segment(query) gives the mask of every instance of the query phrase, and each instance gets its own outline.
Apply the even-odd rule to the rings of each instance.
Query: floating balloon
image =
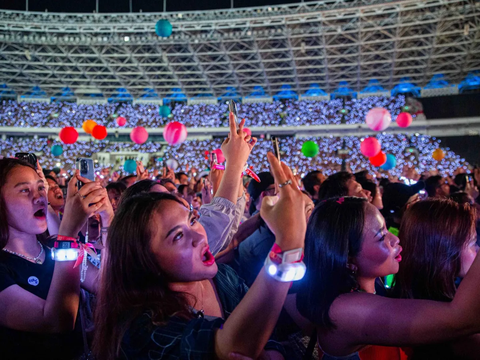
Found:
[[[141,144],[145,143],[148,139],[148,133],[144,127],[140,126],[138,126],[133,129],[130,134],[130,137],[133,142],[137,144]]]
[[[125,125],[127,121],[125,117],[118,116],[120,117],[117,117],[116,121],[118,126],[123,126]]]
[[[396,164],[396,159],[394,155],[392,154],[387,154],[386,157],[386,161],[381,167],[382,169],[387,171],[392,169],[395,168]]]
[[[305,141],[302,146],[301,151],[305,157],[314,157],[318,154],[319,150],[319,145],[312,141]]]
[[[369,158],[370,163],[374,166],[377,167],[379,167],[385,164],[387,160],[387,157],[385,153],[381,152],[378,153],[378,154],[374,156]]]
[[[361,142],[360,149],[363,155],[367,157],[372,157],[378,154],[381,150],[381,146],[379,142],[376,138],[372,137],[368,137]]]
[[[155,29],[156,34],[161,37],[169,37],[172,33],[172,25],[168,20],[162,19],[163,20],[159,20],[156,24]]]
[[[72,144],[76,142],[78,138],[78,134],[77,130],[73,127],[65,127],[60,131],[59,136],[61,141],[66,144]]]
[[[187,136],[187,129],[184,125],[179,122],[174,121],[166,125],[163,132],[164,139],[171,145],[178,145],[182,143],[186,140]]]
[[[166,162],[167,166],[174,171],[179,167],[179,164],[177,160],[173,159],[168,159]]]
[[[244,126],[243,130],[247,135],[252,136],[252,133],[250,129],[245,127]]]
[[[129,159],[124,162],[124,166],[123,167],[125,172],[128,173],[133,173],[136,171],[137,165],[136,161],[132,159]]]
[[[85,132],[91,135],[94,128],[97,124],[94,120],[87,120],[83,122],[82,127]]]
[[[382,131],[386,129],[390,125],[391,121],[391,116],[389,112],[384,108],[380,108],[376,107],[378,108],[373,108],[367,113],[366,118],[366,123],[371,130],[376,131]]]
[[[443,150],[439,148],[438,148],[433,152],[432,156],[434,160],[441,161],[445,156],[445,154]]]
[[[411,125],[413,119],[411,114],[407,112],[401,112],[397,117],[396,122],[399,127],[405,128]]]
[[[159,107],[159,115],[166,118],[166,117],[170,116],[171,112],[171,110],[168,106],[164,105]]]
[[[63,152],[63,149],[61,145],[53,145],[51,149],[51,154],[56,157],[61,156]]]
[[[222,163],[226,160],[221,149],[215,149],[217,150],[213,150],[212,153],[215,153],[217,156],[217,161],[218,163]]]
[[[106,138],[108,134],[107,131],[106,127],[101,125],[96,125],[93,130],[92,132],[92,136],[96,139],[98,140],[102,140]]]

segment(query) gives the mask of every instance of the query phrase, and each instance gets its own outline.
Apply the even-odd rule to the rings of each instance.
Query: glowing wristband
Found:
[[[282,282],[289,282],[301,280],[304,276],[306,272],[306,265],[302,262],[288,263],[284,263],[278,264],[273,262],[269,255],[266,259],[264,264],[267,273],[276,280]]]
[[[55,261],[72,261],[77,260],[79,253],[78,249],[80,247],[76,239],[70,237],[62,236],[58,236],[51,251],[52,259]]]

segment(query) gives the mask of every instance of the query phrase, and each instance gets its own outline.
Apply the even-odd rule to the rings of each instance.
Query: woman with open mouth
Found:
[[[21,160],[5,158],[0,160],[0,249],[0,328],[0,346],[3,359],[31,359],[45,356],[51,359],[70,359],[80,355],[83,350],[80,328],[76,324],[79,303],[80,285],[94,293],[96,288],[96,269],[92,266],[88,267],[84,283],[80,284],[80,268],[74,268],[75,259],[68,261],[54,261],[49,248],[40,241],[40,235],[47,231],[47,181],[29,164]],[[90,215],[95,213],[110,212],[111,208],[106,190],[94,183],[86,183],[79,192],[75,186],[77,180],[89,182],[77,175],[70,180],[64,216],[56,242],[61,243],[61,237],[76,239],[79,231]],[[77,255],[77,250],[70,249]]]
[[[296,275],[305,269],[301,258],[306,225],[302,193],[294,184],[294,175],[269,152],[268,159],[280,188],[278,203],[266,198],[261,211],[262,217],[276,235],[276,249],[286,255],[282,274],[274,263],[265,266],[248,292],[244,282],[227,265],[217,265],[210,249],[205,229],[198,221],[191,208],[178,198],[170,194],[150,192],[129,197],[122,201],[110,228],[102,269],[95,319],[96,334],[93,350],[98,359],[107,360],[119,358],[130,359],[225,359],[232,355],[257,359],[263,351],[273,359],[283,358],[281,345],[269,340],[281,310],[292,280],[297,280]],[[230,119],[230,135],[221,147],[227,161],[224,177],[224,187],[238,184],[250,151],[241,123],[237,133],[236,124]]]

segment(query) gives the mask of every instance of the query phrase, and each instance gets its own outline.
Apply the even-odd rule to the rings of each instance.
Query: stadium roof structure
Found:
[[[161,97],[171,93],[171,88],[178,88],[189,97],[205,94],[220,96],[234,86],[240,96],[247,96],[260,86],[271,96],[280,91],[283,85],[289,85],[294,93],[303,94],[313,82],[329,94],[342,82],[355,91],[359,91],[375,78],[379,85],[391,90],[405,76],[420,87],[426,85],[434,74],[442,73],[451,83],[460,83],[470,71],[480,70],[480,0],[324,0],[266,7],[171,13],[102,13],[84,14],[12,11],[0,10],[0,81],[21,95],[36,85],[51,96],[67,86],[74,91],[94,88],[109,98],[120,87],[134,97],[140,97],[146,87],[152,89]],[[173,34],[168,38],[157,37],[154,24],[160,19],[167,19],[173,24]]]

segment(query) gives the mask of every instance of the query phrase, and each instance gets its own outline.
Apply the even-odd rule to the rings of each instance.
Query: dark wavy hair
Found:
[[[35,169],[32,165],[25,161],[14,158],[4,158],[0,160],[0,249],[3,249],[7,244],[9,236],[9,232],[6,207],[5,201],[2,195],[3,188],[12,170],[18,167],[22,166],[30,168],[35,171]]]
[[[361,250],[366,209],[369,205],[366,199],[353,197],[326,199],[317,205],[309,219],[305,241],[305,262],[307,269],[306,277],[299,284],[299,290],[297,294],[297,308],[302,315],[317,325],[327,329],[335,328],[329,314],[330,306],[338,296],[358,287],[356,280],[347,266],[350,257],[356,256]]]
[[[475,233],[476,215],[475,208],[467,204],[459,204],[451,200],[443,199],[429,199],[414,204],[405,212],[399,232],[399,238],[403,247],[402,260],[399,270],[395,277],[395,296],[403,298],[426,299],[440,301],[452,301],[456,291],[455,279],[461,270],[461,253],[462,249]]]
[[[96,358],[104,360],[116,359],[119,355],[122,339],[134,319],[145,312],[150,313],[153,323],[158,325],[164,323],[170,316],[174,315],[187,318],[191,317],[187,302],[186,295],[170,290],[162,270],[150,248],[150,243],[152,235],[152,216],[162,202],[171,201],[184,205],[177,197],[167,193],[141,193],[123,200],[118,209],[108,233],[105,255],[102,261],[102,265],[98,297],[95,314],[95,337],[93,347]]]
[[[345,171],[341,171],[329,176],[321,185],[319,191],[318,198],[322,200],[336,197],[347,196],[348,194],[348,189],[347,184],[349,180],[355,180],[354,175]]]
[[[137,182],[128,188],[123,192],[119,202],[119,206],[124,201],[127,199],[139,194],[144,193],[149,193],[152,188],[159,183],[156,181],[148,179],[146,179]]]

